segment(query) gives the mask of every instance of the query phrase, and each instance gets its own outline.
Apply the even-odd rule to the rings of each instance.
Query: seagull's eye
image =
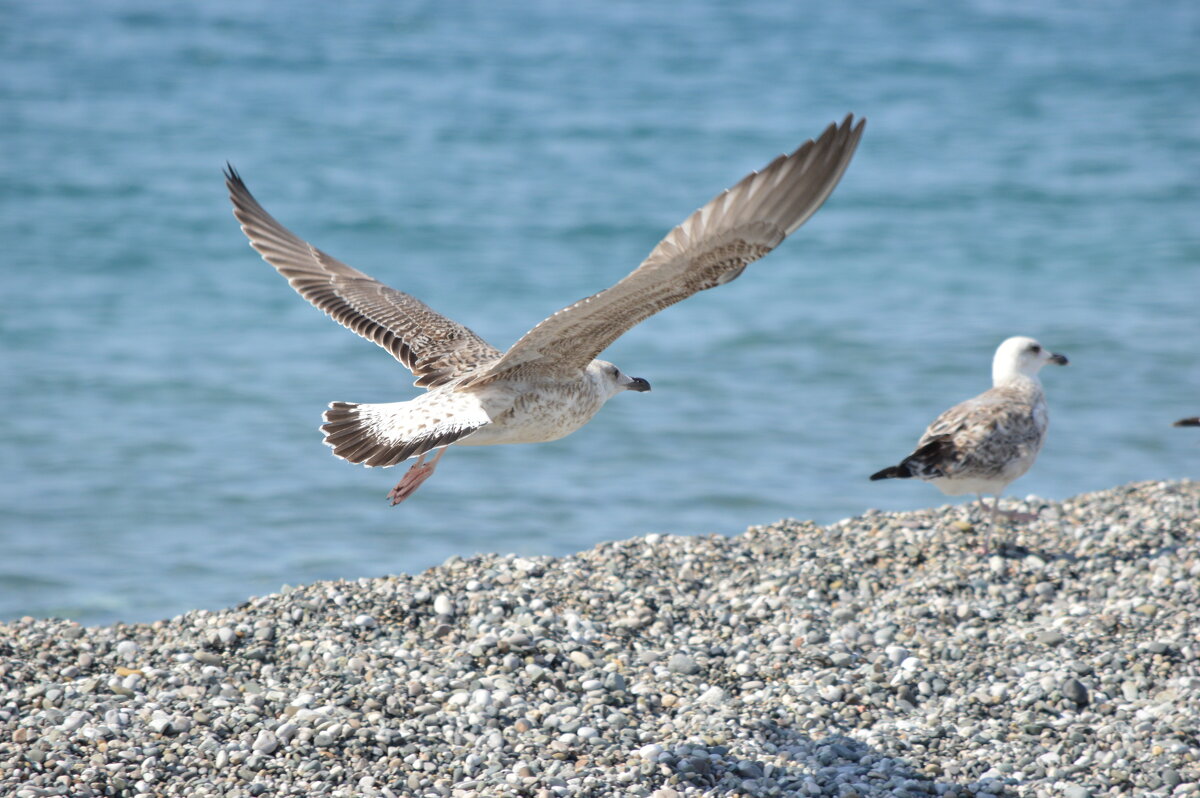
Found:
[[[1041,348],[1038,344],[1034,344],[1029,347],[1029,351],[1034,354],[1038,354],[1041,352]]]

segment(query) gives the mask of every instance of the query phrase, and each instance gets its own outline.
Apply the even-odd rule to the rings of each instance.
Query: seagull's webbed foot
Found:
[[[430,463],[425,463],[427,454],[421,455],[414,464],[405,474],[397,485],[389,492],[388,496],[391,506],[395,506],[410,497],[434,472],[438,462],[444,454],[447,447],[442,447]]]

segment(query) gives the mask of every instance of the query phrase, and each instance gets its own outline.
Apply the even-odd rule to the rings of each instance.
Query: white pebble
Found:
[[[651,760],[656,760],[659,755],[663,753],[664,749],[660,744],[652,743],[643,746],[637,750],[637,754],[644,759]]]
[[[279,744],[275,734],[268,730],[262,730],[258,735],[252,746],[252,750],[265,754],[271,754],[276,750]]]

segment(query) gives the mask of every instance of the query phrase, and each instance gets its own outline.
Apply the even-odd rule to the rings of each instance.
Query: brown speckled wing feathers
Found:
[[[239,176],[230,166],[226,172],[226,182],[237,218],[252,247],[274,266],[303,297],[347,328],[387,350],[417,376],[416,385],[428,388],[446,384],[498,358],[501,353],[466,327],[439,314],[415,297],[387,286],[332,257],[294,235],[261,207]]]
[[[1018,389],[997,387],[947,410],[931,424],[906,462],[920,478],[970,476],[987,478],[999,476],[1014,461],[1038,452],[1046,431],[1034,412],[1036,398]]]
[[[669,233],[638,268],[613,286],[562,309],[537,325],[492,365],[471,379],[471,383],[530,375],[561,375],[581,369],[625,332],[653,314],[696,293],[733,280],[751,263],[769,252],[813,214],[834,189],[850,161],[861,136],[865,119],[855,123],[852,114],[839,125],[830,125],[816,141],[809,140],[789,156],[780,156],[759,172],[754,172],[695,212]]]

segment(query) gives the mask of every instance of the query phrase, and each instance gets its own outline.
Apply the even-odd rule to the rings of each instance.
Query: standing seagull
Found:
[[[808,140],[790,155],[778,157],[760,172],[753,172],[691,215],[660,242],[640,266],[615,285],[552,314],[502,353],[465,327],[441,315],[412,296],[389,287],[335,259],[292,234],[262,208],[230,165],[225,176],[236,216],[251,245],[307,300],[349,329],[386,349],[417,377],[415,384],[429,390],[410,401],[378,404],[332,403],[324,415],[325,442],[338,457],[370,467],[388,467],[415,456],[419,458],[388,495],[393,505],[405,500],[431,475],[448,446],[554,441],[582,427],[610,397],[627,390],[650,391],[647,380],[627,376],[611,363],[595,359],[615,339],[651,315],[694,294],[732,280],[798,228],[821,206],[840,180],[858,145],[865,122],[848,115],[840,125],[831,124],[816,141]],[[434,449],[440,450],[428,464],[424,459]]]
[[[947,495],[976,494],[984,507],[983,494],[994,495],[986,546],[990,549],[991,530],[995,526],[999,496],[1009,484],[1024,474],[1033,464],[1044,442],[1048,423],[1045,395],[1037,374],[1045,364],[1067,365],[1068,360],[1064,355],[1048,352],[1034,338],[1010,337],[997,348],[992,365],[993,388],[944,412],[929,426],[912,453],[899,464],[872,474],[871,480],[914,477],[931,482]],[[1011,520],[1032,520],[1034,516],[1006,511]]]

